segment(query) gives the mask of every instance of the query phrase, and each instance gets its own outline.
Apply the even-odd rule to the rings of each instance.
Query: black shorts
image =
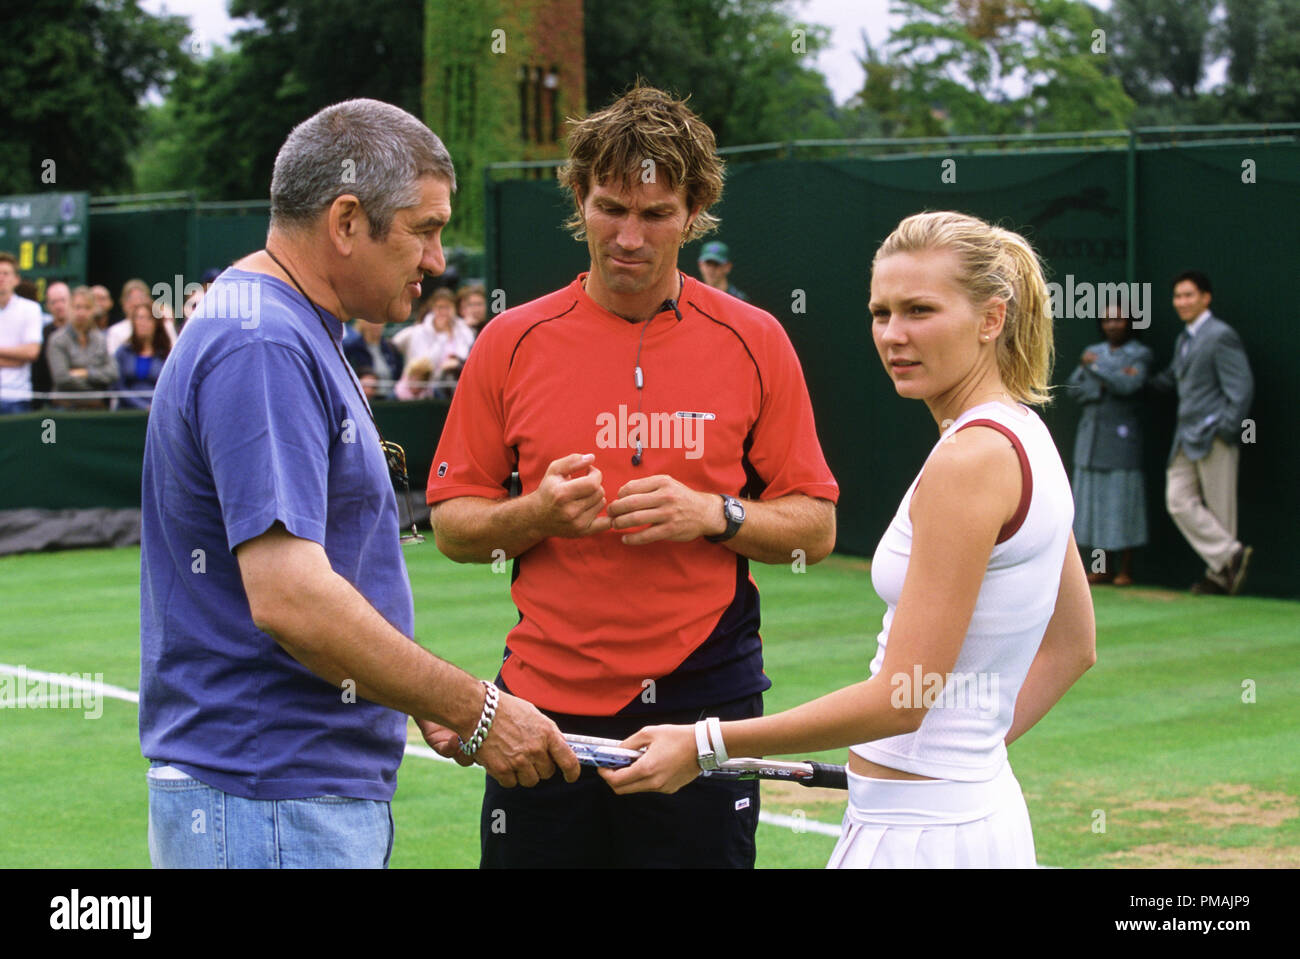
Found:
[[[649,793],[618,797],[592,767],[583,767],[578,782],[567,784],[559,772],[534,787],[504,789],[487,776],[481,819],[481,868],[754,868],[755,836],[760,807],[759,783],[715,780],[702,776],[672,795]],[[711,715],[730,720],[762,715],[762,693],[727,704],[688,712],[643,716],[589,717],[547,713],[564,732],[622,740],[646,725],[691,723]]]

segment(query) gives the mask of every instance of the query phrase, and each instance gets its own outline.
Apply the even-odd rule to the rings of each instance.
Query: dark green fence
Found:
[[[199,282],[204,271],[211,268],[221,268],[264,245],[269,217],[269,201],[251,201],[236,203],[199,203],[187,192],[91,199],[88,277],[92,283],[106,284],[115,297],[126,279],[141,277],[152,287],[162,282],[182,291],[186,284]]]
[[[199,203],[190,193],[178,193],[92,198],[89,222],[89,250],[87,275],[90,282],[106,284],[115,297],[125,281],[136,276],[143,279],[151,286],[165,282],[172,290],[200,281],[205,270],[221,269],[265,245],[269,221],[269,200]],[[462,279],[481,278],[484,274],[483,251],[457,248],[446,251],[449,264],[456,264]]]
[[[1142,335],[1164,368],[1181,325],[1170,305],[1172,278],[1183,269],[1202,268],[1215,280],[1214,311],[1241,331],[1256,376],[1255,437],[1241,458],[1240,537],[1257,547],[1250,592],[1300,596],[1300,568],[1288,538],[1298,529],[1294,478],[1300,470],[1300,448],[1286,441],[1300,342],[1294,297],[1296,265],[1300,260],[1300,149],[1292,125],[1287,129],[1209,131],[1165,131],[1088,135],[1072,148],[968,139],[961,142],[911,141],[908,154],[810,158],[830,151],[827,144],[777,145],[777,156],[730,164],[718,235],[732,250],[734,282],[785,325],[804,365],[825,453],[841,484],[838,550],[869,556],[937,434],[923,405],[898,400],[873,350],[866,307],[870,258],[878,245],[903,216],[926,209],[959,209],[1024,233],[1044,257],[1055,283],[1150,283],[1149,327]],[[487,250],[489,283],[513,306],[555,289],[588,267],[588,251],[560,228],[572,205],[551,179],[517,178],[519,163],[488,170]],[[1153,393],[1148,404],[1145,459],[1151,540],[1136,562],[1140,580],[1184,588],[1200,575],[1201,565],[1172,524],[1164,508],[1164,470],[1172,432],[1174,399]],[[1094,318],[1057,320],[1055,383],[1065,382],[1086,345],[1101,340]],[[1063,394],[1042,413],[1070,469],[1078,406]],[[698,242],[683,250],[682,268],[695,275]]]
[[[139,509],[147,414],[143,412],[79,412],[45,410],[0,418],[0,511],[23,508],[63,509],[101,507]],[[417,503],[422,503],[430,466],[447,411],[446,401],[376,402],[372,407],[384,437],[405,447],[411,484]]]

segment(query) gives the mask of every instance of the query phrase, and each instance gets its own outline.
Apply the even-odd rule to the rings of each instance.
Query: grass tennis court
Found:
[[[1067,867],[1146,866],[1300,866],[1300,604],[1284,600],[1187,596],[1159,589],[1096,589],[1099,662],[1052,713],[1011,750],[1011,761],[1028,799],[1040,864]],[[0,709],[0,867],[147,867],[145,762],[139,752],[134,704],[105,698],[100,719],[86,719],[80,709]],[[102,673],[105,684],[138,689],[138,549],[37,554],[0,558],[0,663],[59,673]],[[770,712],[866,676],[884,606],[872,591],[865,561],[838,555],[800,575],[785,567],[752,566],[762,597]],[[415,595],[418,636],[427,647],[482,677],[494,676],[506,632],[517,617],[508,595],[508,572],[450,563],[430,543],[406,550]],[[410,756],[402,765],[394,808],[397,828],[395,867],[475,866],[482,773]],[[828,835],[764,823],[758,833],[760,866],[823,867],[835,840]],[[844,795],[764,783],[764,811],[837,826]]]

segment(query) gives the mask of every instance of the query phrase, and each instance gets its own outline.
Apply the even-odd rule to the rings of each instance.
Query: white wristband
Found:
[[[700,720],[695,725],[695,734],[697,746],[698,763],[701,770],[708,771],[718,770],[717,760],[709,745],[708,725],[706,720]]]
[[[724,746],[720,726],[720,719],[716,717],[709,717],[707,721],[712,750],[719,765],[728,761],[728,755]]]

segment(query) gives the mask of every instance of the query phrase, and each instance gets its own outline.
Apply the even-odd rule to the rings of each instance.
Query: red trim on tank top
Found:
[[[1014,446],[1020,463],[1022,486],[1020,498],[1015,512],[999,531],[995,544],[1002,544],[1017,532],[1026,518],[1032,497],[1033,481],[1028,457],[1017,435],[1005,425],[992,419],[976,419],[963,424],[954,433],[973,426],[982,426],[994,429],[1006,436]]]

